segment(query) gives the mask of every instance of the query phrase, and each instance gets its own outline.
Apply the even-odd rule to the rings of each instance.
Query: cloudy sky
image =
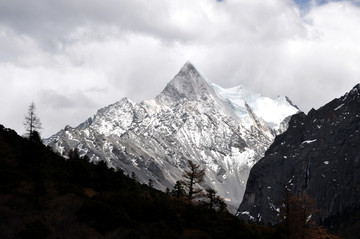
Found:
[[[240,84],[255,92],[268,96],[286,95],[305,112],[313,108],[317,108],[348,91],[360,81],[360,0],[327,1],[275,0],[150,0],[51,0],[0,0],[0,100],[1,104],[0,123],[15,130],[20,134],[24,134],[23,119],[29,105],[33,100],[43,125],[42,136],[47,137],[67,125],[76,126],[95,113],[100,108],[126,97],[138,102],[155,97],[180,69],[186,61],[190,60],[213,82],[224,87],[232,87]]]

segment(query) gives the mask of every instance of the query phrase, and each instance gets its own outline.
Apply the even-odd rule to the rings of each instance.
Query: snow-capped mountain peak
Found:
[[[137,104],[126,98],[101,109],[93,116],[75,128],[67,127],[44,142],[65,156],[71,148],[77,148],[82,155],[87,155],[92,161],[105,160],[111,167],[120,168],[129,174],[135,172],[140,182],[147,183],[150,178],[156,187],[163,190],[167,187],[172,188],[176,181],[181,179],[184,170],[187,166],[187,160],[191,160],[206,168],[206,175],[203,187],[212,186],[227,202],[230,210],[235,211],[242,198],[250,169],[264,154],[265,150],[269,147],[275,136],[287,127],[287,120],[282,121],[288,116],[298,110],[287,104],[283,99],[273,100],[250,92],[241,87],[224,89],[211,83],[192,63],[187,62],[178,73],[155,99],[147,100]],[[273,114],[279,114],[278,118],[268,120],[262,108],[268,102],[273,108]],[[273,121],[278,124],[281,120],[283,128],[275,130],[267,124]]]
[[[174,79],[170,81],[162,92],[162,93],[157,96],[156,99],[159,103],[172,105],[178,103],[180,99],[186,99],[190,101],[199,100],[205,101],[212,97],[210,96],[215,94],[208,81],[206,79],[195,67],[191,62],[187,62],[181,69]]]

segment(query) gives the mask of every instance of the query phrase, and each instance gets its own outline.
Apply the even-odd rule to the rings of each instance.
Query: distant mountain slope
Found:
[[[251,167],[264,153],[273,140],[276,134],[287,128],[288,116],[299,111],[285,97],[275,100],[246,92],[223,89],[209,82],[189,61],[155,99],[144,101],[138,104],[126,98],[119,101],[98,111],[94,116],[75,128],[68,126],[44,142],[65,156],[71,148],[78,148],[82,155],[86,155],[93,161],[105,160],[111,167],[123,169],[127,173],[135,172],[141,183],[152,179],[156,187],[163,190],[167,187],[172,188],[175,182],[182,178],[183,171],[187,164],[187,160],[192,160],[206,169],[206,174],[204,186],[210,186],[219,192],[220,196],[224,197],[234,213],[243,195],[246,181]],[[270,108],[273,115],[266,114]]]
[[[315,200],[319,211],[318,215],[313,215],[318,222],[322,222],[329,227],[338,227],[346,220],[359,223],[360,219],[360,85],[357,85],[349,92],[340,98],[334,100],[317,110],[312,109],[306,116],[303,112],[291,117],[287,131],[276,137],[275,141],[265,153],[265,157],[255,164],[250,173],[243,201],[238,209],[238,216],[244,218],[252,217],[253,220],[274,223],[278,220],[277,215],[283,200],[285,186],[297,195],[306,194]],[[359,224],[356,230],[360,230]]]

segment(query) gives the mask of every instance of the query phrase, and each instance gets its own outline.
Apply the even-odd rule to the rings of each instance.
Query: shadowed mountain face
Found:
[[[284,197],[285,187],[296,195],[306,194],[315,200],[319,213],[312,217],[330,227],[341,225],[337,218],[346,216],[348,219],[355,216],[359,216],[360,200],[360,85],[356,85],[351,91],[340,98],[334,100],[317,110],[312,110],[306,115],[302,113],[292,116],[287,131],[276,137],[275,141],[266,152],[264,157],[252,168],[247,184],[245,194],[237,215],[242,218],[269,223],[275,223],[279,221],[279,213]]]
[[[77,148],[82,155],[86,155],[94,162],[101,160],[106,161],[111,167],[123,169],[128,174],[135,172],[140,182],[146,182],[150,179],[154,182],[154,186],[163,190],[167,187],[172,188],[177,180],[181,179],[189,159],[207,169],[203,187],[209,186],[218,191],[219,195],[225,199],[231,211],[235,212],[241,200],[250,168],[260,159],[273,140],[276,134],[287,128],[288,117],[299,110],[285,97],[280,97],[275,100],[252,93],[240,87],[225,89],[209,82],[189,61],[155,99],[135,103],[125,98],[98,111],[94,116],[75,128],[68,126],[44,142],[65,156],[71,148]]]

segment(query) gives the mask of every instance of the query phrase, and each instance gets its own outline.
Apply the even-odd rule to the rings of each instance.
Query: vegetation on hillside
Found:
[[[189,203],[182,188],[178,185],[178,191],[164,193],[146,185],[140,184],[120,171],[107,168],[106,163],[90,164],[86,158],[80,158],[75,150],[69,155],[70,159],[64,159],[39,142],[19,137],[16,132],[0,126],[0,238],[270,238],[274,235],[275,229],[254,224],[250,225],[237,219],[226,211],[220,211],[210,210],[207,203]]]
[[[262,225],[245,223],[227,212],[226,206],[213,189],[207,188],[203,194],[195,185],[201,181],[203,170],[190,161],[188,170],[184,172],[184,182],[177,181],[172,190],[168,189],[165,193],[151,187],[152,181],[148,185],[137,183],[136,175],[126,176],[121,170],[117,171],[108,168],[102,160],[97,164],[89,163],[87,158],[80,157],[76,150],[70,151],[68,159],[63,158],[44,145],[33,137],[23,138],[17,135],[15,131],[7,129],[0,125],[0,238],[132,238],[157,238],[260,238],[337,238],[330,235],[323,229],[309,222],[307,216],[311,211],[309,206],[301,199],[290,196],[285,202],[285,220],[276,227],[267,227]],[[202,200],[196,199],[202,194]],[[305,202],[310,201],[305,197]]]

